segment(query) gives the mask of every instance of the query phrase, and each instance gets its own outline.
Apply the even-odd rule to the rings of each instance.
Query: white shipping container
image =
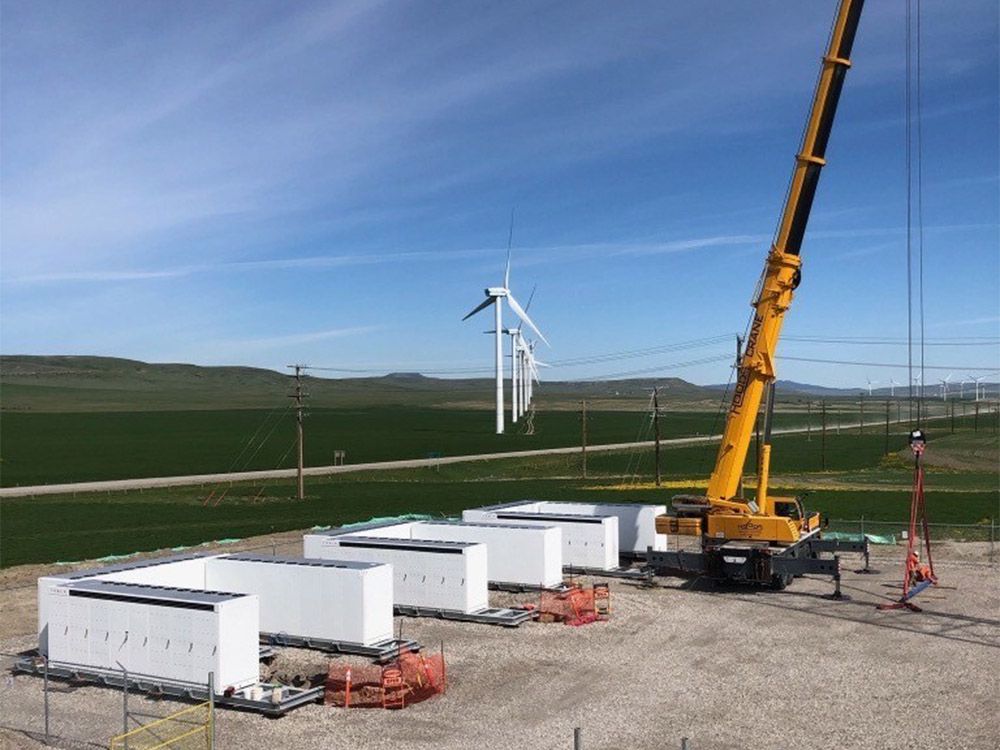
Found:
[[[553,526],[561,529],[563,552],[563,565],[604,570],[611,570],[619,566],[618,529],[618,519],[614,516],[587,516],[538,512],[533,510],[524,511],[522,503],[463,510],[463,521],[496,523],[506,525],[522,525]],[[530,509],[538,505],[525,503]]]
[[[137,560],[39,578],[37,582],[37,603],[39,647],[41,653],[45,655],[47,646],[48,599],[47,592],[52,585],[95,579],[144,585],[167,586],[190,589],[205,589],[205,560],[211,555],[194,553],[147,560]]]
[[[487,608],[488,602],[487,549],[485,544],[411,539],[397,539],[338,534],[332,531],[304,535],[304,556],[314,558],[389,563],[393,569],[393,602],[398,605],[471,613]]]
[[[655,533],[655,516],[666,514],[666,505],[652,505],[633,503],[593,503],[550,501],[531,502],[532,512],[598,516],[615,515],[618,519],[619,549],[620,554],[644,555],[650,547],[657,551],[666,550],[666,535]]]
[[[93,579],[65,583],[56,582],[44,584],[39,580],[39,595],[47,600],[46,646],[50,661],[116,671],[123,667],[131,673],[171,681],[206,684],[210,672],[214,673],[216,692],[220,694],[229,686],[238,689],[258,683],[259,658],[258,601],[257,596],[118,583]]]
[[[209,589],[206,580],[206,561],[212,556],[208,555],[198,555],[172,558],[165,558],[145,564],[124,565],[107,572],[96,571],[86,576],[90,578],[123,583],[132,583],[144,585],[191,589]]]
[[[562,530],[554,526],[538,526],[526,524],[510,525],[482,522],[416,522],[411,531],[413,536],[428,539],[485,543],[487,547],[487,569],[489,582],[545,587],[559,585],[562,581]]]
[[[393,638],[393,573],[390,565],[366,562],[261,556],[249,552],[210,558],[206,565],[207,584],[209,589],[258,595],[261,632],[337,641],[368,646]]]

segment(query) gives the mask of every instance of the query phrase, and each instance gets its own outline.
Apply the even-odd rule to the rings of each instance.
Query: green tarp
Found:
[[[836,532],[823,532],[823,538],[835,540],[849,541],[858,542],[862,541],[862,533]],[[874,544],[889,545],[896,545],[896,540],[895,536],[876,535],[868,533],[864,535],[870,543]]]

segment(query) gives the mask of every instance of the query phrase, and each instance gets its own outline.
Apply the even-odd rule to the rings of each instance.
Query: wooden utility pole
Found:
[[[890,401],[887,400],[885,406],[886,409],[885,418],[884,453],[885,457],[889,455],[890,427]]]
[[[587,479],[587,403],[585,399],[581,403],[581,448],[582,470],[582,477]]]
[[[821,470],[826,471],[826,431],[827,427],[826,414],[826,401],[824,398],[821,402]]]
[[[303,474],[304,464],[304,452],[303,409],[305,396],[302,384],[302,375],[307,365],[296,364],[288,366],[294,368],[295,390],[291,396],[294,400],[296,411],[297,449],[297,499],[304,500],[304,478]]]
[[[653,393],[653,418],[655,441],[655,487],[661,487],[661,445],[660,447],[661,436],[659,418],[658,388],[654,386]]]
[[[807,400],[807,424],[806,426],[807,442],[811,442],[811,400]]]

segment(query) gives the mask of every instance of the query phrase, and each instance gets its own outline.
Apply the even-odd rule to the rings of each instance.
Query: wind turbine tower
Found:
[[[548,343],[544,336],[531,320],[510,291],[510,242],[513,224],[511,224],[511,235],[509,239],[507,259],[502,286],[489,287],[484,290],[486,299],[462,318],[466,320],[491,305],[494,307],[495,365],[496,435],[504,434],[504,408],[503,355],[502,338],[504,334],[502,308],[504,299],[517,317],[537,334],[542,341]]]
[[[868,394],[870,398],[872,396],[873,386],[878,384],[878,381],[874,381],[866,378],[867,384]]]
[[[983,393],[983,397],[985,397],[985,386],[981,385],[986,376],[981,376],[974,379],[976,391],[975,394],[975,401],[979,402],[981,397],[980,395],[981,391]]]
[[[939,381],[941,385],[941,396],[943,401],[947,401],[948,393],[948,386],[953,375],[953,373],[949,373],[949,375]]]

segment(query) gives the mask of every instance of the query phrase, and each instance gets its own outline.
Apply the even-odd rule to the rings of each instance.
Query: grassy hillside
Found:
[[[4,411],[62,412],[73,411],[124,411],[271,408],[290,392],[290,374],[252,367],[203,367],[185,364],[153,364],[117,358],[73,356],[4,356],[0,358],[0,405]],[[382,377],[350,378],[306,377],[310,404],[315,407],[404,406],[448,406],[456,408],[490,408],[495,387],[491,379],[441,379],[412,374],[395,374]],[[545,382],[537,391],[539,408],[573,408],[580,399],[589,399],[595,407],[644,409],[653,385],[665,387],[665,399],[709,405],[718,402],[719,393],[673,378],[604,382]]]

